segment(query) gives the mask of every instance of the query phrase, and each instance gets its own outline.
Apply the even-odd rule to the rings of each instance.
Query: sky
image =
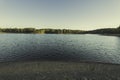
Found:
[[[40,28],[47,28],[64,29],[75,29],[86,30],[90,30],[102,28],[111,28],[118,27],[120,24],[120,0],[0,0],[0,27],[4,28],[8,27],[12,28],[16,27],[21,28],[27,27]]]

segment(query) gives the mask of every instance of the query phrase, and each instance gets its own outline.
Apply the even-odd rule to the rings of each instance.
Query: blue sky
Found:
[[[0,0],[0,26],[3,27],[26,27],[45,28],[56,28],[65,29],[63,28],[72,29],[77,29],[88,30],[100,28],[112,27],[116,27],[120,25],[120,0]]]

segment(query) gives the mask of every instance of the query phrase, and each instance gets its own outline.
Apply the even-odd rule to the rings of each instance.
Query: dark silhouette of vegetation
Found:
[[[117,28],[109,28],[99,29],[88,31],[84,32],[86,33],[97,34],[120,34],[120,26]]]
[[[63,29],[42,29],[28,28],[2,28],[1,30],[0,28],[0,32],[9,33],[35,33],[48,34],[80,34],[85,32],[81,30],[77,30]]]
[[[25,29],[17,28],[2,28],[4,29],[0,29],[1,32],[10,33],[31,33],[35,32],[35,28],[23,28]]]
[[[7,33],[33,33],[48,34],[120,34],[120,26],[116,28],[106,28],[93,30],[89,31],[77,30],[63,29],[42,29],[28,28],[0,28],[0,32]]]
[[[116,29],[120,29],[120,25],[119,27]]]

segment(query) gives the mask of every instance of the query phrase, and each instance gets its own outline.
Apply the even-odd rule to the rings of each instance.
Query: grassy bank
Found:
[[[114,64],[108,64],[96,63],[92,63],[80,62],[82,63],[74,62],[66,62],[44,61],[32,61],[30,62],[14,62],[0,63],[0,80],[120,80],[120,65]]]

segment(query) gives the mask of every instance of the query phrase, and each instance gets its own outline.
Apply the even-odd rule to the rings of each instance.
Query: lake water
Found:
[[[100,62],[119,63],[120,65],[120,37],[114,36],[110,36],[94,35],[90,34],[80,35],[74,34],[76,35],[66,34],[67,35],[61,34],[0,34],[0,62],[9,61],[13,61],[32,60],[53,60],[58,61],[56,60],[71,61],[89,61]]]

